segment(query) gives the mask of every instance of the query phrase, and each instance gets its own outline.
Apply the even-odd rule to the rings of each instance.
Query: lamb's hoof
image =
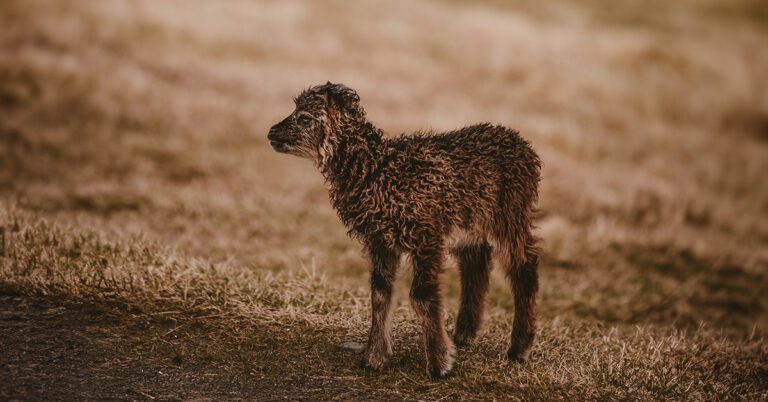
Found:
[[[451,372],[455,359],[455,347],[452,342],[449,341],[445,351],[438,357],[428,357],[427,371],[432,379],[438,380],[447,378]]]
[[[448,368],[440,369],[431,369],[429,373],[431,379],[436,380],[440,380],[447,379],[451,373],[452,367],[446,367]]]
[[[456,347],[461,348],[468,346],[472,344],[475,338],[475,334],[470,334],[458,332],[455,332],[452,337]]]
[[[373,371],[381,371],[383,368],[387,360],[387,355],[382,356],[371,353],[365,353],[360,356],[358,363],[358,367],[362,369]]]
[[[529,349],[527,350],[521,351],[515,348],[510,348],[507,352],[507,359],[512,362],[519,363],[525,363],[528,359],[530,351]]]

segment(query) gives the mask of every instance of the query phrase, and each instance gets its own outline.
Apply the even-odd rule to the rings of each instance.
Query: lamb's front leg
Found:
[[[391,307],[393,296],[393,287],[399,262],[399,254],[383,247],[368,246],[368,251],[372,262],[371,281],[371,296],[372,320],[368,342],[361,357],[360,367],[377,370],[382,368],[387,359],[392,354],[390,337],[391,327]]]
[[[446,333],[443,314],[443,308],[440,291],[439,276],[442,270],[442,253],[437,249],[417,252],[413,254],[414,268],[414,276],[410,293],[410,300],[417,315],[421,319],[427,363],[427,372],[433,378],[444,378],[451,370],[454,362],[455,346]]]

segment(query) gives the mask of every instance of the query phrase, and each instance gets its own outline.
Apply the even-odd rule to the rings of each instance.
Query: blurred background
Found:
[[[494,0],[405,2],[343,1],[3,1],[0,7],[0,191],[5,203],[36,216],[120,238],[149,240],[198,258],[230,263],[246,270],[277,272],[312,266],[337,286],[366,291],[368,269],[358,244],[348,238],[330,206],[322,178],[309,161],[274,153],[265,141],[268,128],[293,110],[292,98],[305,88],[331,80],[356,88],[371,120],[391,136],[416,130],[446,130],[486,121],[518,129],[544,159],[538,232],[544,240],[540,301],[543,320],[560,317],[619,326],[645,325],[693,329],[703,323],[736,339],[764,331],[768,322],[768,100],[768,3],[758,0],[609,1],[593,0],[539,2]],[[506,320],[513,301],[498,270],[491,292],[491,316]],[[455,309],[456,275],[451,269],[452,283],[446,290]]]

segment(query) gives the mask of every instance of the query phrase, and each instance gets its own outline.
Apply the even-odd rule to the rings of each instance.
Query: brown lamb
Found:
[[[464,346],[475,338],[481,323],[488,286],[492,247],[497,251],[515,296],[515,316],[507,358],[520,362],[527,358],[535,333],[538,253],[537,238],[531,233],[540,176],[541,162],[529,143],[515,131],[501,126],[480,124],[440,134],[422,133],[385,139],[382,131],[368,121],[355,91],[343,85],[328,83],[304,91],[295,100],[295,111],[270,129],[268,140],[276,151],[308,158],[315,162],[326,181],[332,205],[352,236],[360,240],[372,260],[371,283],[372,321],[369,338],[360,361],[362,367],[379,370],[392,353],[390,335],[393,288],[401,253],[408,253],[413,266],[413,280],[410,291],[411,304],[422,324],[428,374],[435,378],[445,377],[452,368],[456,345]],[[452,339],[446,334],[440,284],[446,250],[457,258],[461,280],[461,303]]]

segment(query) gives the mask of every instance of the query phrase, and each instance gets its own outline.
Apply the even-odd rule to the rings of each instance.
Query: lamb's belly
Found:
[[[449,249],[482,244],[486,241],[486,237],[479,228],[475,228],[465,229],[467,228],[454,227],[445,238],[445,246]]]

